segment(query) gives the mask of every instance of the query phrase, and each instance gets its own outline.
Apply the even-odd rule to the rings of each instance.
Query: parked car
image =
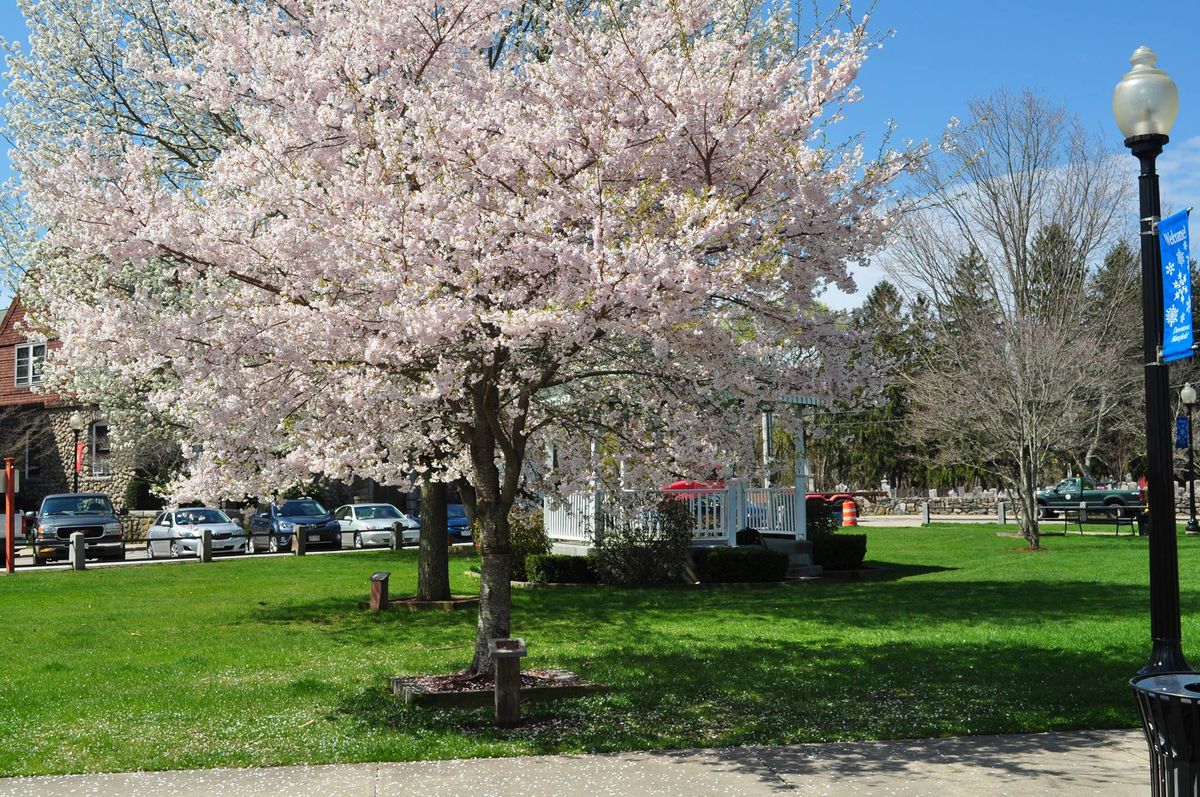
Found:
[[[306,534],[306,545],[323,545],[336,549],[342,548],[340,525],[333,515],[314,499],[306,497],[297,499],[288,499],[279,504],[271,504],[266,509],[255,514],[250,520],[248,553],[268,551],[273,553],[291,551],[295,534]]]
[[[33,517],[32,555],[34,564],[40,564],[51,560],[68,558],[71,535],[76,532],[84,533],[86,558],[125,560],[124,535],[119,516],[107,495],[99,493],[50,494],[44,498],[39,510]]]
[[[391,546],[394,523],[400,523],[403,530],[401,544],[419,541],[420,525],[419,521],[404,513],[391,504],[371,503],[363,503],[340,506],[334,513],[343,534],[351,532],[353,547],[360,548],[379,545]]]
[[[148,530],[146,548],[148,559],[163,557],[199,556],[203,531],[207,528],[212,531],[212,553],[245,553],[247,548],[247,536],[243,529],[221,510],[210,508],[188,508],[159,513]]]
[[[447,532],[452,537],[456,536],[462,538],[471,539],[471,532],[469,526],[469,522],[465,511],[465,507],[461,504],[447,504]]]

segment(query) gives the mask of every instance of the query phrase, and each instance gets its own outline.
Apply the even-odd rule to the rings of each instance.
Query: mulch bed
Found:
[[[472,708],[492,705],[494,698],[494,679],[490,676],[475,675],[467,672],[444,675],[414,676],[395,676],[390,679],[391,692],[410,705],[446,708]],[[607,691],[607,687],[588,683],[570,671],[555,669],[533,669],[521,671],[520,702],[553,700],[584,697]]]
[[[494,689],[494,677],[490,674],[482,675],[463,672],[446,675],[416,676],[409,679],[409,683],[414,687],[430,693],[465,692]],[[559,669],[536,669],[521,672],[521,688],[560,686],[575,686],[583,683],[582,678],[568,671]]]

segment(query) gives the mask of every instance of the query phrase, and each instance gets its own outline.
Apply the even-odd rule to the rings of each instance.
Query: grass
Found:
[[[610,589],[514,590],[514,633],[529,641],[528,667],[564,667],[613,688],[606,696],[526,707],[527,725],[509,732],[492,728],[488,710],[432,711],[405,707],[383,693],[387,675],[455,671],[469,663],[475,613],[373,615],[355,608],[366,597],[370,572],[391,570],[393,596],[412,590],[417,562],[413,552],[263,559],[21,575],[0,581],[0,661],[7,663],[0,690],[0,775],[439,758],[1119,727],[1137,724],[1128,683],[1148,652],[1147,540],[1129,536],[1047,537],[1045,552],[1019,552],[1023,540],[995,535],[999,527],[938,525],[926,529],[868,529],[868,560],[891,568],[883,580],[792,585],[752,590]],[[1185,642],[1200,636],[1200,539],[1179,537]],[[472,592],[478,583],[462,574],[470,560],[451,559],[454,592]]]

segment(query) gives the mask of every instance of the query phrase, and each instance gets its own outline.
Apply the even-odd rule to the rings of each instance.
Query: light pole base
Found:
[[[1189,535],[1200,535],[1200,523],[1198,523],[1194,520],[1189,520],[1185,528],[1185,533]]]

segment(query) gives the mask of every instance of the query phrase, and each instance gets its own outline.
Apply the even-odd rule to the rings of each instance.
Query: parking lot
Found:
[[[176,558],[163,558],[161,555],[152,560],[147,557],[145,541],[126,543],[126,559],[122,561],[111,561],[91,559],[86,560],[86,568],[96,568],[196,562],[198,557],[188,556]],[[22,538],[18,537],[16,543],[15,569],[25,572],[54,571],[69,570],[70,566],[66,560],[56,561],[35,565],[28,548],[24,546]],[[321,555],[363,553],[384,548],[374,547],[358,549],[352,547],[352,532],[343,532],[341,550],[317,549],[309,549],[305,555]],[[251,554],[214,554],[213,558],[214,562],[248,557],[286,557],[296,555],[291,552],[271,553],[263,552]],[[459,541],[452,537],[451,544],[471,545],[469,540]],[[415,549],[415,545],[409,543],[407,547]]]

